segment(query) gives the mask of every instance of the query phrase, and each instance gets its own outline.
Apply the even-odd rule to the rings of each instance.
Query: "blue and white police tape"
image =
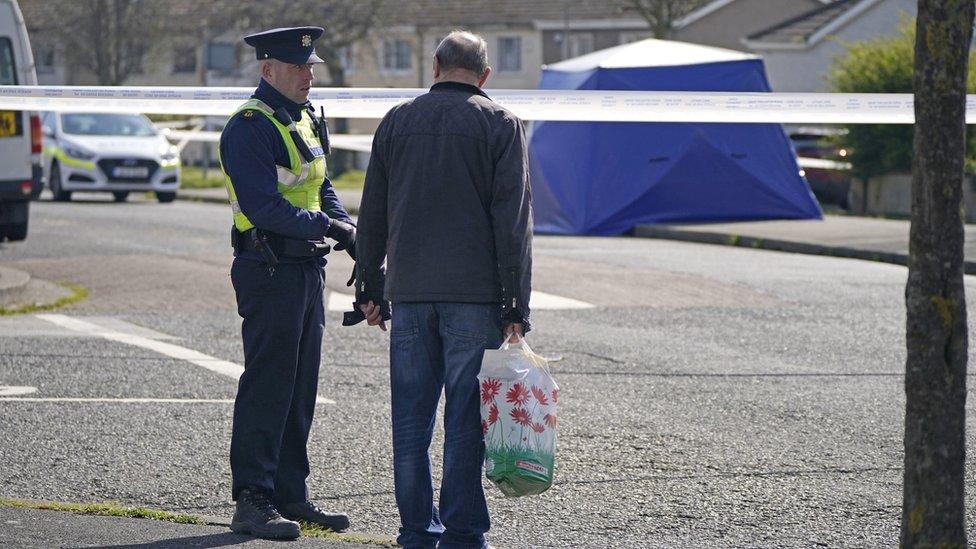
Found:
[[[646,122],[785,123],[864,123],[909,124],[914,122],[913,94],[780,93],[532,90],[487,89],[490,96],[524,120],[570,121]],[[100,87],[78,86],[0,86],[0,110],[121,112],[153,114],[228,115],[252,94],[252,88],[204,87]],[[380,118],[394,105],[423,93],[424,89],[342,88],[314,88],[309,96],[313,104],[324,106],[329,117],[339,118]],[[976,124],[976,95],[969,95],[967,103],[967,122]]]

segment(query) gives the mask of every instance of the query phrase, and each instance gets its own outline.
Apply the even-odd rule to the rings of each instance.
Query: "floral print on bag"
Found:
[[[524,340],[517,344],[504,343],[499,350],[486,350],[479,375],[481,404],[482,430],[486,443],[485,468],[487,478],[501,490],[504,495],[512,497],[539,494],[551,486],[554,476],[555,451],[557,387],[550,373],[545,359],[532,351]]]

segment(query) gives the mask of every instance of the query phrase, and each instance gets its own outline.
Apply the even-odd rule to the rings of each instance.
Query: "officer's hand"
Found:
[[[520,323],[506,323],[503,328],[503,332],[505,336],[505,341],[511,339],[516,344],[524,338],[523,325]]]
[[[375,305],[373,301],[369,301],[365,304],[360,304],[359,307],[366,319],[369,326],[379,326],[382,331],[387,331],[385,321],[382,319],[380,306]]]
[[[356,240],[356,228],[352,224],[336,219],[330,219],[330,223],[325,236],[336,241],[338,243],[333,247],[337,250],[346,250],[352,259],[356,261],[356,252],[355,248]]]

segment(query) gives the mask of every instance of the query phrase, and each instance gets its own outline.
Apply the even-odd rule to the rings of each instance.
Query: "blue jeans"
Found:
[[[491,526],[481,478],[484,456],[484,445],[480,418],[478,374],[484,350],[500,346],[502,339],[499,304],[425,303],[397,303],[393,304],[390,352],[395,496],[401,520],[398,542],[407,548],[487,547],[484,534]],[[442,388],[446,399],[444,423],[445,435],[443,476],[438,507],[434,503],[429,450]]]

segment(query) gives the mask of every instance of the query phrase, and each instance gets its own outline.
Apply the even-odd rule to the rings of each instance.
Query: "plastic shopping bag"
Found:
[[[557,421],[556,416],[558,388],[549,371],[546,360],[532,351],[523,338],[511,345],[507,340],[498,350],[485,350],[480,373],[482,429],[486,442],[485,469],[487,478],[507,496],[515,497],[542,493],[552,485],[554,474],[555,442]]]

